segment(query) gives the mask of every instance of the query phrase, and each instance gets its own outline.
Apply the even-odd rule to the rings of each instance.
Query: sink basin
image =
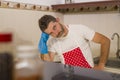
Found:
[[[69,75],[67,73],[63,72],[63,73],[58,74],[52,77],[52,80],[99,80],[97,79],[96,79],[84,76],[76,75],[73,74]]]
[[[120,59],[114,58],[110,58],[107,60],[106,67],[119,68],[120,70]],[[94,59],[94,63],[97,64],[98,64],[99,60],[99,57],[95,57]]]

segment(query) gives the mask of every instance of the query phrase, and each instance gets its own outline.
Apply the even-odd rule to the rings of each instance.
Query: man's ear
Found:
[[[57,16],[56,21],[59,22],[60,22],[60,20]]]

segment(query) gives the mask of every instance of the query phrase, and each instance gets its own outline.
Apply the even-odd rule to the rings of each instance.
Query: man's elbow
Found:
[[[109,38],[106,38],[105,43],[105,45],[106,43],[109,47],[111,42]]]
[[[102,39],[101,44],[110,46],[110,39],[106,37]]]

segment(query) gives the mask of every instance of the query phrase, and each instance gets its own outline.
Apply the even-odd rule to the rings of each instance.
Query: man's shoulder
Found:
[[[81,24],[80,24],[69,24],[68,27],[71,28],[83,28],[88,26]]]
[[[69,24],[68,26],[69,30],[75,31],[84,30],[86,27],[86,25],[80,24]]]
[[[48,41],[49,43],[53,43],[57,41],[56,38],[50,36],[49,40]]]

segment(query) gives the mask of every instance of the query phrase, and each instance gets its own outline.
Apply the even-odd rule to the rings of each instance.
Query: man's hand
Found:
[[[41,54],[41,59],[45,61],[51,61],[49,54]]]
[[[99,70],[104,70],[104,64],[102,64],[98,65],[100,64],[96,65],[92,68],[94,69]]]

